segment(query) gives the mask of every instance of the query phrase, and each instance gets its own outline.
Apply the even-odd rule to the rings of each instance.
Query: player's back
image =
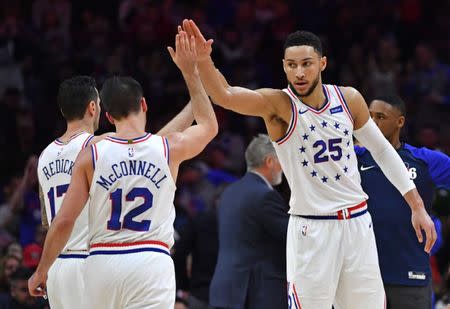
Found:
[[[173,201],[176,186],[169,170],[169,148],[165,138],[148,133],[142,137],[128,140],[109,137],[91,147],[94,165],[94,170],[90,192],[89,225],[91,255],[101,254],[105,251],[122,251],[127,250],[150,251],[167,251],[173,244],[173,223],[175,216]]]
[[[48,223],[50,224],[58,212],[62,204],[64,196],[69,186],[71,180],[74,162],[80,152],[89,142],[94,136],[86,132],[82,132],[72,136],[64,143],[57,139],[46,147],[39,158],[38,169],[38,177],[44,198],[45,210]],[[87,252],[88,246],[87,238],[88,234],[88,213],[85,207],[76,221],[72,233],[63,253],[75,253],[79,251]]]

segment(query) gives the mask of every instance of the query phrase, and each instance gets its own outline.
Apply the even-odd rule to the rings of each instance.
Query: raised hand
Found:
[[[212,47],[213,41],[212,39],[206,40],[197,26],[193,20],[189,20],[185,19],[182,24],[182,31],[184,31],[190,36],[194,36],[195,40],[197,52],[197,62],[201,62],[209,59],[212,51]],[[179,27],[179,31],[181,30]]]
[[[182,72],[184,74],[191,74],[196,71],[197,55],[196,48],[195,39],[192,35],[189,39],[187,32],[183,31],[179,28],[179,32],[176,36],[175,41],[175,50],[169,46],[168,49],[173,61]]]

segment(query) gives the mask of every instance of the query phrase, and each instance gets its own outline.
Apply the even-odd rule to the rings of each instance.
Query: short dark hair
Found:
[[[100,94],[101,100],[106,111],[115,119],[120,119],[129,115],[129,114],[138,112],[140,108],[140,101],[143,96],[142,85],[134,79],[130,77],[115,76],[106,80],[103,85]]]
[[[11,281],[20,280],[28,280],[34,272],[25,267],[18,267],[16,271],[11,274]]]
[[[68,121],[83,119],[87,107],[90,101],[94,101],[96,102],[98,98],[98,93],[95,80],[91,77],[87,76],[76,76],[65,80],[60,84],[57,99],[58,104],[64,117]]]
[[[318,36],[311,32],[305,31],[297,31],[288,35],[285,42],[284,47],[284,52],[285,52],[287,48],[294,46],[299,46],[304,45],[313,47],[316,52],[322,57],[323,53],[322,44],[320,39]]]
[[[400,97],[400,96],[393,94],[389,95],[383,95],[377,96],[373,99],[376,100],[382,101],[392,106],[398,110],[401,114],[402,116],[406,116],[406,106],[404,102]]]

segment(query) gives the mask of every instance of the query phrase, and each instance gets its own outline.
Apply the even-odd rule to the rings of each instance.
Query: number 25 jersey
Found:
[[[141,137],[128,140],[112,137],[108,137],[91,147],[94,170],[90,191],[89,224],[90,244],[123,244],[151,242],[164,242],[169,248],[174,244],[173,233],[173,224],[175,216],[173,201],[176,187],[170,172],[169,165],[170,155],[167,139],[159,136],[148,133]]]
[[[331,214],[339,210],[356,205],[365,200],[367,196],[362,189],[360,177],[357,167],[357,160],[354,150],[352,137],[353,131],[353,120],[349,109],[339,88],[333,85],[323,85],[323,91],[326,98],[322,108],[317,110],[305,104],[288,88],[282,90],[290,97],[292,112],[291,121],[286,135],[273,143],[279,160],[291,189],[290,208],[289,213],[296,215],[318,215]]]

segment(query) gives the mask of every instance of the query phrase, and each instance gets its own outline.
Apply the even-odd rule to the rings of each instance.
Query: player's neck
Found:
[[[400,149],[401,145],[402,147],[402,142],[401,144],[399,136],[394,136],[396,137],[392,137],[389,141],[394,149],[396,150]]]
[[[115,120],[116,133],[115,137],[119,138],[130,139],[140,137],[146,133],[145,128],[145,122],[136,115],[131,115],[119,121]]]
[[[399,134],[395,134],[389,138],[389,141],[395,150],[397,150],[401,147],[401,143],[399,138]]]
[[[318,110],[319,109],[323,107],[326,97],[323,91],[322,84],[320,83],[319,82],[311,94],[307,96],[301,96],[299,97],[302,102],[313,108]]]
[[[78,133],[85,132],[91,134],[95,133],[94,132],[93,126],[89,124],[82,120],[78,120],[80,121],[72,121],[67,123],[67,128],[65,132],[61,138],[63,141],[67,139]]]

